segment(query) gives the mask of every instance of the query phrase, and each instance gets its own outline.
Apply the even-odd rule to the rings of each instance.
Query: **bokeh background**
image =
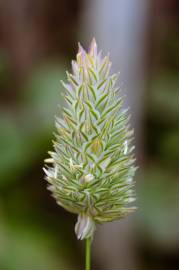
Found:
[[[93,36],[105,53],[110,52],[113,63],[113,70],[121,72],[120,82],[127,97],[126,105],[130,105],[132,117],[131,123],[135,130],[135,138],[137,161],[139,168],[136,178],[137,202],[138,210],[127,219],[98,227],[93,244],[93,269],[100,270],[175,270],[179,269],[179,103],[179,2],[175,0],[53,0],[0,0],[0,7],[0,270],[84,270],[84,243],[76,240],[74,232],[75,217],[57,206],[47,190],[42,169],[44,159],[51,148],[54,128],[54,116],[58,111],[57,104],[62,104],[60,80],[65,78],[65,70],[70,68],[70,63],[77,51],[77,42],[80,41],[87,48]]]

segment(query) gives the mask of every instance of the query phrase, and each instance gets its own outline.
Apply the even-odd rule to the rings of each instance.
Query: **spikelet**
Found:
[[[51,192],[59,205],[69,211],[78,215],[78,219],[75,229],[78,239],[84,239],[93,236],[96,224],[100,224],[122,218],[135,209],[128,204],[134,201],[133,186],[133,177],[136,169],[134,165],[133,148],[131,144],[133,132],[129,127],[129,118],[128,111],[122,108],[124,99],[119,90],[116,86],[117,74],[110,75],[110,70],[111,64],[108,56],[102,57],[101,51],[98,53],[94,38],[87,53],[79,43],[79,50],[75,61],[72,61],[72,74],[67,72],[67,83],[61,82],[65,89],[66,108],[62,108],[63,114],[62,118],[58,116],[56,118],[56,138],[54,144],[54,151],[49,153],[51,157],[45,161],[52,164],[44,168],[46,174],[46,178],[49,184],[48,188]]]

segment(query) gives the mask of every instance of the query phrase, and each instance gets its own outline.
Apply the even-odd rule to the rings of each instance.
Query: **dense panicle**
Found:
[[[54,143],[54,151],[50,153],[51,158],[45,161],[52,164],[45,167],[46,177],[49,184],[49,189],[52,193],[58,204],[67,210],[78,215],[78,220],[75,229],[78,238],[83,239],[92,236],[95,229],[95,224],[112,221],[123,217],[135,208],[127,206],[134,200],[133,189],[133,177],[135,172],[133,150],[131,143],[133,133],[129,126],[129,118],[128,111],[123,109],[123,98],[120,94],[119,90],[116,86],[118,74],[110,74],[110,70],[111,64],[108,56],[102,58],[102,53],[97,51],[97,46],[94,38],[87,53],[80,44],[78,53],[75,61],[72,61],[72,74],[67,72],[67,83],[62,82],[65,92],[66,107],[62,109],[62,117],[56,116],[56,137]]]

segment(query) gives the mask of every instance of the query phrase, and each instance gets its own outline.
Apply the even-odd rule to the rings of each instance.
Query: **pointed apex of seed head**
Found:
[[[77,59],[77,63],[80,65],[82,65],[84,62],[86,54],[86,52],[80,43],[78,41],[78,48]]]
[[[95,38],[93,38],[89,48],[89,55],[93,57],[96,57],[97,53],[97,44]]]
[[[81,44],[80,43],[79,41],[78,43],[78,53],[84,54],[85,52],[85,51]]]

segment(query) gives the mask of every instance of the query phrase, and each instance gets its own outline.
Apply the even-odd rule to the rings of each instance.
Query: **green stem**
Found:
[[[91,238],[87,238],[86,241],[86,265],[85,270],[90,270],[91,268]]]

